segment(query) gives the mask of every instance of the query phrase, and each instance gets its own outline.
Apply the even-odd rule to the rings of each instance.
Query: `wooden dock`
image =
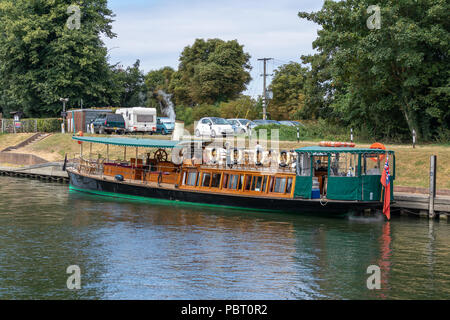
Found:
[[[44,181],[64,183],[69,183],[69,178],[67,172],[62,170],[63,164],[64,163],[54,162],[52,163],[48,163],[21,168],[4,167],[0,167],[0,175],[5,176],[17,177],[35,179]]]

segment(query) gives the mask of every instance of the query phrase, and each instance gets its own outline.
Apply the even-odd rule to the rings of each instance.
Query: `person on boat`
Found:
[[[260,144],[258,139],[255,148],[255,165],[259,167],[262,166],[263,166],[262,159],[262,157],[264,153],[264,149]]]
[[[284,168],[288,166],[288,155],[286,151],[282,151],[280,155],[280,162],[279,166],[282,168]]]

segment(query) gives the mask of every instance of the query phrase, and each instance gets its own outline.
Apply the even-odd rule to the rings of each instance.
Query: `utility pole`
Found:
[[[66,103],[70,100],[67,98],[60,98],[60,100],[63,104],[63,113],[62,111],[61,115],[63,119],[62,128],[62,133],[65,134],[65,122],[67,114],[66,111]]]
[[[263,61],[264,65],[264,74],[262,75],[264,80],[263,83],[264,88],[263,89],[263,120],[267,120],[267,94],[266,83],[266,79],[268,75],[267,72],[267,61],[272,60],[274,59],[272,58],[260,58],[262,59],[258,59],[258,61]]]

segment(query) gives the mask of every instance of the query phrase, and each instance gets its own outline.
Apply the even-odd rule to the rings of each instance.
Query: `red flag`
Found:
[[[384,199],[383,212],[386,216],[389,221],[390,219],[390,205],[391,199],[390,201],[391,189],[390,179],[389,164],[389,158],[387,157],[383,172],[382,171],[381,184],[383,185],[384,189]]]

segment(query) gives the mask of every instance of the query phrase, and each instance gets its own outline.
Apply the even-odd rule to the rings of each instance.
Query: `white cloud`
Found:
[[[124,65],[131,65],[137,59],[141,59],[141,65],[145,72],[167,66],[177,68],[179,56],[184,47],[192,44],[196,38],[220,38],[224,40],[236,39],[244,46],[244,50],[251,54],[253,68],[252,77],[257,80],[260,68],[257,64],[257,58],[266,57],[272,57],[282,61],[299,61],[300,55],[312,53],[312,42],[316,38],[318,27],[312,23],[300,19],[296,14],[300,11],[312,11],[320,8],[323,1],[301,0],[294,1],[290,0],[269,1],[241,0],[212,1],[198,0],[192,0],[185,2],[178,0],[152,1],[128,1],[126,6],[118,0],[111,0],[110,7],[116,15],[113,30],[118,36],[114,39],[105,39],[108,48],[114,48],[110,53],[112,63],[120,62]],[[252,90],[259,94],[257,89],[252,89],[258,82],[254,80],[247,93],[252,94]]]

